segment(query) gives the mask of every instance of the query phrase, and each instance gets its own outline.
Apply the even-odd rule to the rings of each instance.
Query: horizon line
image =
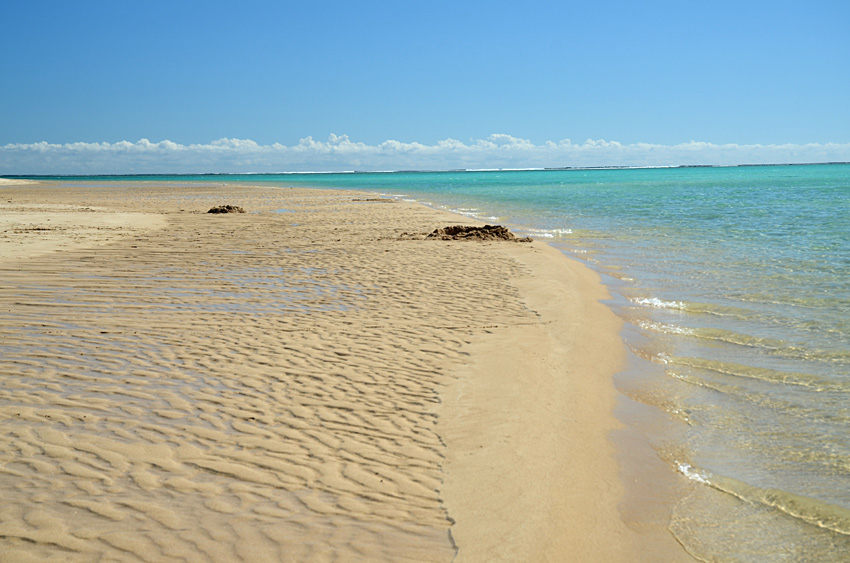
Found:
[[[569,171],[672,169],[705,168],[777,167],[786,166],[850,165],[850,161],[825,161],[819,162],[714,164],[647,165],[643,166],[621,165],[512,168],[479,168],[373,170],[306,171],[250,172],[207,172],[153,173],[106,173],[84,174],[0,174],[0,178],[18,179],[49,178],[131,177],[192,176],[256,176],[342,174],[391,174],[414,173],[471,173],[494,172],[529,172],[533,171],[544,172]]]

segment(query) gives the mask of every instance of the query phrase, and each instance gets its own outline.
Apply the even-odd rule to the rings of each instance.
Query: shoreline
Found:
[[[347,191],[237,186],[166,188],[114,184],[62,192],[0,189],[29,226],[8,235],[18,244],[25,235],[77,240],[59,252],[34,255],[0,262],[0,267],[15,272],[0,298],[27,305],[25,314],[4,314],[0,332],[19,341],[1,369],[22,373],[21,388],[2,397],[0,413],[17,424],[7,452],[40,448],[47,461],[7,455],[2,461],[16,470],[0,474],[2,489],[23,484],[30,497],[18,496],[9,504],[26,526],[0,525],[7,547],[32,556],[49,552],[45,539],[85,555],[132,543],[132,552],[143,553],[153,532],[186,527],[189,519],[172,505],[178,501],[204,514],[194,531],[159,538],[154,553],[178,553],[188,538],[215,531],[230,554],[242,559],[288,547],[287,558],[349,556],[373,559],[453,560],[461,561],[508,560],[656,560],[659,550],[674,560],[686,560],[671,536],[667,545],[652,547],[659,535],[637,533],[624,524],[617,508],[625,493],[610,434],[621,426],[613,414],[617,398],[612,376],[624,364],[625,348],[618,334],[620,322],[600,301],[606,293],[596,273],[547,244],[423,241],[421,235],[438,226],[479,222],[430,208]],[[89,364],[82,371],[62,358],[27,357],[27,341],[50,347],[51,339],[101,356],[129,386],[144,390],[146,377],[171,390],[165,405],[156,394],[134,396],[131,407],[149,409],[135,425],[120,416],[120,385],[100,397],[98,427],[73,419],[86,413],[85,404],[67,405],[49,389],[66,386],[67,371],[81,380],[112,368]],[[63,322],[84,328],[47,327],[28,337],[19,330],[60,307],[27,285],[33,280],[64,294]],[[96,537],[82,539],[78,531],[43,524],[67,514],[68,507],[85,511]],[[223,217],[205,216],[205,209],[224,202],[244,206],[250,213]],[[225,514],[262,524],[260,540],[228,521]],[[295,538],[279,538],[264,527],[267,522],[300,530]],[[123,345],[143,345],[153,360],[145,363],[121,350]],[[68,483],[50,495],[40,485],[46,473]],[[139,522],[136,529],[117,534],[109,519]],[[31,389],[44,389],[40,403],[19,407]],[[151,490],[160,502],[131,512]],[[232,403],[217,403],[208,385],[215,385]],[[70,457],[56,457],[41,443],[46,439]],[[90,230],[72,226],[74,215],[87,218]],[[37,437],[35,425],[46,423],[54,434]],[[120,427],[122,440],[96,436]],[[188,325],[197,331],[184,343],[179,335]],[[176,453],[157,451],[157,440],[170,444]],[[279,441],[299,447],[280,452]],[[202,423],[189,424],[200,409]],[[93,392],[74,383],[77,394]],[[120,475],[136,475],[123,486]],[[48,203],[65,207],[34,209]]]
[[[525,303],[537,316],[536,322],[497,329],[471,346],[471,362],[448,390],[440,424],[448,449],[446,499],[450,514],[457,514],[453,533],[461,547],[457,561],[523,560],[634,561],[636,539],[619,519],[616,506],[624,493],[608,434],[619,426],[612,414],[616,391],[607,383],[624,361],[617,335],[619,321],[598,302],[606,293],[590,271],[561,257],[550,247],[542,245],[535,248],[498,248],[523,266],[524,275],[515,280]]]

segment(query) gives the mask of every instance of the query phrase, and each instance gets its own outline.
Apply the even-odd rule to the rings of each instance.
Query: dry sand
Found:
[[[0,561],[580,561],[656,561],[644,537],[623,524],[617,509],[623,491],[608,434],[615,427],[612,376],[624,358],[616,318],[597,301],[605,294],[592,272],[543,244],[424,240],[424,232],[468,220],[420,206],[348,192],[236,186],[139,184],[59,187],[0,185],[0,497]],[[209,215],[203,212],[218,204],[241,205],[246,214]]]
[[[39,181],[11,178],[0,178],[0,187],[20,186],[24,186],[28,185],[32,186],[39,185]]]

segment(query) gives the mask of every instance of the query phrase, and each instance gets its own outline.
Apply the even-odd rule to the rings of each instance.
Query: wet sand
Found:
[[[472,221],[421,206],[342,191],[211,185],[98,184],[45,187],[4,183],[0,188],[0,445],[0,561],[377,561],[653,561],[647,538],[624,524],[617,509],[624,492],[609,435],[619,425],[612,414],[616,396],[611,379],[625,358],[617,318],[598,301],[606,294],[593,273],[542,243],[425,240],[423,235],[439,227]],[[243,206],[247,214],[210,215],[204,211],[222,203]]]

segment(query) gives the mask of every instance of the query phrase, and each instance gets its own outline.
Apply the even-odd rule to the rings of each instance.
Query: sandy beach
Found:
[[[616,399],[612,378],[625,361],[617,317],[598,301],[606,294],[595,273],[543,243],[451,241],[424,238],[435,229],[472,220],[418,205],[347,191],[217,185],[101,184],[56,186],[5,182],[0,185],[0,473],[0,561],[679,561],[673,541],[626,526],[617,507],[625,493],[609,434],[619,426],[612,413]],[[207,214],[209,208],[225,204],[240,205],[246,213]]]

